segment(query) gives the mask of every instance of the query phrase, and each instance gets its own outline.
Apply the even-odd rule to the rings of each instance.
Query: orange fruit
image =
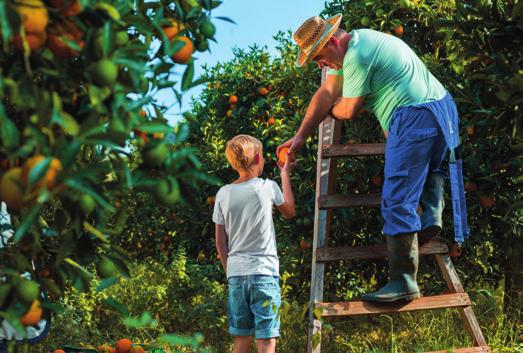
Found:
[[[215,196],[209,196],[206,201],[207,205],[212,206],[215,204]]]
[[[26,40],[29,47],[31,51],[36,51],[40,49],[45,45],[47,38],[47,32],[40,32],[42,33],[26,34]],[[23,48],[23,42],[21,36],[18,34],[16,34],[13,39],[13,43],[16,49],[22,52]]]
[[[140,110],[139,115],[142,117],[146,117],[147,115],[146,111],[144,110]]]
[[[283,166],[286,163],[287,159],[287,153],[289,149],[289,147],[283,147],[279,152],[277,157],[278,161],[279,164]]]
[[[383,183],[383,178],[379,174],[375,176],[371,179],[373,183],[377,186],[381,186]]]
[[[45,186],[49,189],[51,189],[55,186],[56,180],[57,175],[62,171],[62,165],[61,161],[53,157],[50,164],[48,169],[43,177],[39,180],[36,183],[33,187],[33,190],[38,191]],[[21,180],[27,188],[29,181],[29,176],[32,169],[43,160],[46,158],[42,155],[37,155],[30,158],[25,162],[23,166],[21,176]]]
[[[132,342],[129,339],[125,338],[123,339],[121,339],[116,343],[115,348],[116,353],[128,353],[130,350],[132,346]]]
[[[18,5],[16,5],[16,9],[20,17],[26,33],[43,33],[46,29],[49,21],[49,17],[47,9],[42,1],[38,0],[26,0],[22,2],[18,2]]]
[[[23,198],[24,194],[23,183],[21,178],[22,172],[22,168],[15,167],[9,170],[3,175],[0,181],[0,199],[6,203],[8,209],[12,210],[16,210],[21,208],[24,203]]]
[[[164,33],[169,40],[171,40],[176,37],[178,33],[184,29],[184,25],[176,20],[172,19],[168,19],[170,20],[170,24],[168,25],[163,25],[162,29]]]
[[[183,64],[184,63],[188,62],[191,58],[194,51],[194,46],[190,38],[183,36],[179,36],[174,39],[177,41],[181,41],[185,43],[183,47],[181,48],[175,53],[171,57],[174,62]]]
[[[276,122],[274,117],[270,117],[267,122],[269,126],[271,126],[275,124],[275,122]]]
[[[78,56],[78,52],[68,46],[65,41],[62,40],[59,35],[49,33],[47,40],[47,46],[55,56],[59,59],[64,60],[71,59]],[[69,35],[64,35],[67,39],[71,39]]]
[[[490,196],[486,196],[484,195],[479,197],[479,201],[481,205],[485,208],[491,208],[495,203],[496,202],[494,198]]]
[[[71,59],[79,55],[79,52],[69,46],[64,39],[75,42],[80,48],[84,48],[84,42],[82,39],[84,34],[73,22],[64,22],[60,27],[54,26],[49,30],[47,41],[47,46],[58,59],[65,60]]]
[[[163,139],[164,137],[164,133],[162,132],[156,132],[152,134],[152,137],[155,139]]]
[[[470,182],[468,181],[464,183],[464,187],[466,191],[471,191],[469,192],[477,191],[478,189],[478,187],[476,183],[474,182]]]
[[[402,37],[404,33],[404,29],[402,25],[397,25],[399,26],[394,27],[393,31],[396,36],[401,37]]]
[[[65,351],[61,349],[56,349],[56,350],[52,352],[54,353],[65,353]]]
[[[138,129],[134,129],[135,136],[138,137],[144,141],[142,142],[148,142],[148,137],[146,133]]]
[[[266,96],[269,92],[269,90],[265,87],[261,87],[258,89],[258,93],[262,96]]]
[[[145,353],[145,351],[143,347],[138,345],[133,346],[130,350],[129,353]]]
[[[232,110],[228,110],[226,114],[226,115],[228,118],[232,118],[233,116],[233,112]]]
[[[97,349],[99,353],[111,353],[111,350],[114,348],[107,344],[104,344],[99,346],[98,345]]]
[[[229,98],[229,103],[232,104],[236,104],[238,101],[238,97],[235,95],[231,95]]]
[[[79,0],[50,0],[50,4],[52,8],[58,9],[60,14],[66,17],[76,16],[82,12],[82,8],[81,4]]]
[[[300,243],[300,247],[302,250],[306,250],[310,248],[311,246],[311,244],[307,241],[305,239],[301,239]]]
[[[43,311],[38,300],[34,300],[30,308],[20,319],[21,324],[25,326],[33,326],[37,324],[41,319],[42,317]]]
[[[474,125],[470,125],[472,126],[467,126],[466,129],[467,133],[469,136],[473,136],[475,132],[475,128]]]

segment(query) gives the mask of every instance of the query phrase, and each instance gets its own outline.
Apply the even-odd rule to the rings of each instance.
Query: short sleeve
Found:
[[[348,64],[344,67],[343,72],[343,92],[342,94],[344,98],[354,98],[358,97],[365,96],[371,92],[370,86],[371,70],[371,65],[361,62],[355,55],[354,60],[350,60]]]
[[[285,202],[283,194],[280,188],[277,183],[271,180],[270,182],[272,186],[272,190],[273,196],[272,200],[275,205],[278,206],[282,205]]]
[[[338,70],[330,68],[330,69],[327,70],[327,75],[343,76],[341,75],[343,75],[343,71],[342,69]]]
[[[213,222],[216,224],[221,225],[225,225],[225,221],[224,217],[223,212],[220,205],[222,203],[223,195],[223,191],[224,190],[220,189],[217,194],[216,196],[212,218]]]

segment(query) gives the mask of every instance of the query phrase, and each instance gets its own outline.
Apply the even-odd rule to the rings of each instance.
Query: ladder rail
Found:
[[[314,313],[314,303],[318,302],[323,300],[323,293],[325,264],[315,261],[317,249],[325,246],[327,241],[330,223],[329,210],[320,209],[318,196],[332,193],[333,189],[336,165],[336,160],[331,158],[323,158],[323,145],[331,145],[339,141],[341,130],[341,123],[328,115],[319,126],[318,139],[318,148],[316,178],[316,190],[312,252],[311,287],[310,293],[309,326],[307,345],[307,353],[320,353],[321,349],[321,342],[315,348],[312,345],[314,335],[321,334],[321,321],[315,318]],[[322,83],[325,79],[326,75],[326,69],[322,69]]]

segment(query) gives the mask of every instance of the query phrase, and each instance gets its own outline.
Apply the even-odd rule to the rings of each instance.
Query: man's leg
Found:
[[[427,177],[420,200],[420,204],[422,209],[422,213],[420,216],[421,226],[421,230],[418,235],[419,245],[422,245],[439,235],[442,228],[442,214],[444,207],[444,191],[445,175],[440,171],[434,171],[428,173]]]
[[[248,353],[253,341],[253,336],[235,336],[234,346],[233,351],[233,353]]]
[[[269,339],[257,339],[256,342],[258,353],[275,353],[276,349],[276,338],[271,338]]]
[[[369,301],[391,302],[401,300],[411,300],[420,296],[416,280],[419,255],[417,233],[421,228],[420,218],[416,211],[427,176],[435,145],[442,139],[442,133],[432,113],[427,109],[406,108],[398,111],[392,121],[387,142],[385,156],[385,178],[382,195],[382,215],[385,221],[383,231],[386,236],[390,270],[390,279],[388,284],[377,292],[365,294],[362,299]]]

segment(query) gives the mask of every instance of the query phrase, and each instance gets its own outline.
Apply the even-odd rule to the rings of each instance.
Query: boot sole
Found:
[[[363,298],[364,301],[373,302],[386,303],[390,303],[406,301],[411,301],[413,300],[421,297],[421,293],[415,293],[411,294],[408,294],[397,297],[391,298]]]

